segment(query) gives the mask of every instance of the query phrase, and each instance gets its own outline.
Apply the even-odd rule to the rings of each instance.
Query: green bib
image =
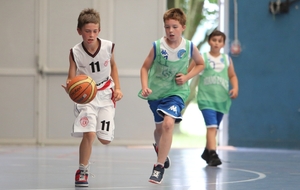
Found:
[[[197,102],[200,110],[205,109],[210,109],[224,113],[228,113],[229,110],[231,105],[231,99],[228,91],[229,89],[228,65],[227,60],[225,54],[222,54],[222,58],[224,59],[224,63],[225,65],[222,71],[217,71],[213,68],[209,62],[207,57],[207,53],[203,53],[204,56],[205,68],[202,75],[200,75],[198,86]]]
[[[139,97],[144,99],[151,100],[157,100],[165,98],[171,96],[176,95],[180,97],[185,101],[189,95],[190,91],[187,81],[184,85],[177,85],[175,79],[177,73],[187,74],[187,69],[189,65],[189,51],[191,43],[189,40],[186,40],[186,53],[182,56],[180,60],[174,61],[169,61],[164,58],[161,54],[160,44],[160,40],[156,40],[156,56],[150,69],[148,75],[148,86],[153,92],[146,98],[141,95],[141,91],[138,93]]]

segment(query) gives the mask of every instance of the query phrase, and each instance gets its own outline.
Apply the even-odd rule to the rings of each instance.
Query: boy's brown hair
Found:
[[[224,44],[226,40],[226,36],[225,33],[222,32],[218,30],[214,30],[208,37],[208,42],[212,37],[217,36],[222,36],[223,38],[223,39]]]
[[[99,12],[94,9],[88,8],[83,10],[82,10],[80,14],[79,13],[77,28],[81,29],[85,24],[93,23],[94,24],[99,24],[99,29],[100,27],[100,16]]]
[[[178,8],[172,8],[168,10],[167,10],[164,15],[163,18],[164,23],[166,20],[173,19],[179,21],[179,22],[183,27],[186,23],[186,16],[182,9]]]

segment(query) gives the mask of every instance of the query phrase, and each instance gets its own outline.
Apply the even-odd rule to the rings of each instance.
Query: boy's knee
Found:
[[[108,140],[103,139],[103,137],[100,132],[99,130],[96,134],[99,141],[100,142],[104,145],[106,145],[110,143],[112,141]]]
[[[162,127],[164,131],[172,131],[174,128],[174,122],[165,122],[163,126]]]
[[[112,141],[105,140],[98,138],[98,139],[103,145],[107,145]]]
[[[217,128],[215,127],[210,127],[212,128],[207,128],[207,135],[211,135],[209,134],[213,135],[217,135]]]
[[[206,131],[215,132],[217,131],[217,127],[210,127],[206,129],[208,130]]]
[[[94,134],[96,133],[91,132],[87,132],[83,134],[83,139],[85,139],[89,141],[94,141],[96,135]]]

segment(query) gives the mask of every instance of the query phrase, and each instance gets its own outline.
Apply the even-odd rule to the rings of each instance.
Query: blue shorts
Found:
[[[215,110],[208,109],[205,109],[201,110],[201,111],[207,128],[211,128],[214,127],[219,128],[219,126],[223,118],[223,116],[224,114],[220,112],[215,111]]]
[[[183,100],[178,96],[171,96],[166,98],[158,100],[148,100],[149,105],[152,112],[154,116],[155,123],[162,123],[163,119],[164,121],[164,116],[166,115],[170,116],[175,119],[175,123],[179,123],[182,119],[181,111],[185,106]]]

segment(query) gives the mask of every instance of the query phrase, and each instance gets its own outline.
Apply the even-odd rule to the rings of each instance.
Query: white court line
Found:
[[[254,171],[241,169],[235,168],[227,168],[226,169],[231,170],[234,170],[243,172],[252,173],[258,175],[258,177],[250,179],[233,181],[224,182],[210,183],[206,183],[209,184],[226,184],[237,183],[241,183],[255,181],[263,179],[267,176],[263,173],[258,172]],[[86,190],[107,190],[130,189],[149,189],[149,186],[136,186],[132,187],[102,187],[92,188],[86,187],[82,189]],[[74,190],[74,188],[55,188],[53,189],[25,189],[28,190]],[[165,187],[176,187],[187,188],[192,189],[193,187],[186,185],[181,186],[179,185],[174,185],[170,186],[158,185],[160,188]],[[225,169],[226,168],[222,168],[223,169]],[[77,189],[76,187],[75,189]],[[24,190],[23,188],[22,190]]]
[[[226,168],[230,170],[235,170],[245,172],[252,173],[258,175],[258,177],[256,178],[243,180],[233,181],[225,182],[211,183],[207,183],[210,184],[223,184],[236,183],[240,183],[253,181],[260,180],[266,177],[267,176],[263,173],[258,172],[254,171],[241,169],[235,168]]]

